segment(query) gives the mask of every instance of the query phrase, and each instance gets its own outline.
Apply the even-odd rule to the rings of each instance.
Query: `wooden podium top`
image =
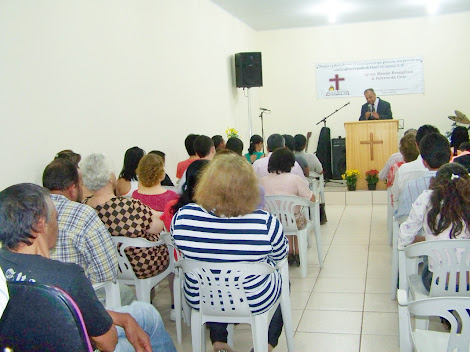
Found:
[[[396,124],[398,130],[398,124],[399,120],[389,119],[385,119],[387,120],[366,120],[358,121],[344,122],[345,126],[351,124],[351,125],[358,124],[363,124],[374,123],[372,124],[379,123],[389,123]]]

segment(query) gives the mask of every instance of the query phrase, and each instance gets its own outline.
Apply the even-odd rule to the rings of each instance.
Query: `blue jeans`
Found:
[[[119,307],[111,310],[121,313],[129,313],[149,336],[153,351],[164,352],[177,352],[171,338],[165,329],[163,322],[159,313],[153,305],[135,300],[131,305]],[[115,351],[118,352],[134,352],[135,350],[126,338],[125,332],[122,328],[117,326],[118,340]]]

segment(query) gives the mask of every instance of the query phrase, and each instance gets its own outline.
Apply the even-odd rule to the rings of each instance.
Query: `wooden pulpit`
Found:
[[[357,183],[357,189],[362,190],[368,189],[367,183],[365,179],[365,174],[368,170],[375,169],[380,171],[383,167],[391,154],[398,152],[398,120],[377,120],[373,121],[365,121],[345,122],[346,138],[346,169],[358,169],[360,173],[360,177]],[[377,189],[387,189],[384,181],[378,180]]]

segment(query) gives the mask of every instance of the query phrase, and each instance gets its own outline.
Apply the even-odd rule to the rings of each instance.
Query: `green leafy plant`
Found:
[[[357,181],[360,176],[360,174],[359,170],[355,169],[351,169],[353,170],[347,170],[346,169],[345,174],[342,175],[343,180],[346,180],[346,184],[349,185],[356,185]]]
[[[378,174],[379,176],[379,171],[374,169],[373,169],[366,172],[366,180],[368,184],[377,184],[379,180]]]

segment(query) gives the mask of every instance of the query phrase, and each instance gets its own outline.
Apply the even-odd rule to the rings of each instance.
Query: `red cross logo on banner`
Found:
[[[338,90],[339,90],[339,81],[343,81],[346,79],[342,78],[339,78],[338,73],[337,75],[336,73],[335,78],[329,79],[330,82],[335,82],[335,89]]]

